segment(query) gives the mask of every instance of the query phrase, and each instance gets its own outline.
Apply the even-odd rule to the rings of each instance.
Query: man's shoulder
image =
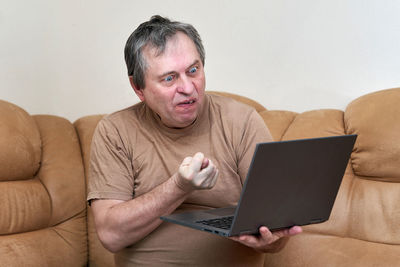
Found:
[[[114,112],[106,115],[100,120],[97,126],[98,130],[102,129],[102,131],[118,131],[123,129],[127,127],[134,127],[139,124],[140,124],[139,119],[143,110],[143,103],[141,102],[136,104]]]
[[[143,112],[144,108],[143,102],[139,102],[139,103],[133,105],[122,109],[111,113],[104,116],[102,120],[105,121],[113,123],[125,122],[123,121],[128,120],[134,119],[140,116],[140,113]]]
[[[241,102],[231,97],[223,95],[216,94],[212,92],[207,92],[210,101],[211,107],[215,108],[219,110],[224,113],[233,114],[231,115],[238,114],[243,114],[243,113],[247,114],[251,113],[255,111],[255,108],[247,104]]]

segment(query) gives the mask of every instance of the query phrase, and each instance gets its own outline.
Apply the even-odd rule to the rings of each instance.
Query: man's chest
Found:
[[[191,194],[186,201],[194,204],[214,207],[232,205],[236,204],[242,187],[242,183],[237,171],[237,158],[234,150],[230,144],[220,138],[216,135],[192,140],[183,138],[180,140],[174,140],[166,138],[158,139],[157,140],[144,138],[135,144],[135,149],[132,153],[132,165],[134,176],[134,187],[135,197],[147,192],[168,179],[178,171],[179,166],[185,157],[192,156],[197,152],[202,152],[208,158],[214,162],[219,170],[219,178],[214,188],[210,190],[197,191]]]

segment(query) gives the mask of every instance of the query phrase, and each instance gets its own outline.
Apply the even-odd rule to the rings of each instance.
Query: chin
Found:
[[[183,125],[180,127],[184,128],[182,127],[186,127],[190,125],[196,120],[197,116],[194,116],[190,118],[186,118],[183,120],[181,120],[180,125]]]

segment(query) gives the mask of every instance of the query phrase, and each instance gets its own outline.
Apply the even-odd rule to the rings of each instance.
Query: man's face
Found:
[[[143,55],[147,64],[147,69],[145,75],[145,88],[139,90],[134,90],[142,102],[143,101],[155,112],[159,115],[163,124],[172,128],[182,128],[188,126],[193,123],[201,111],[204,97],[205,83],[205,77],[202,63],[198,52],[194,43],[189,37],[179,32],[168,41],[165,50],[162,54],[157,56],[157,52],[154,48],[147,46],[143,49]]]

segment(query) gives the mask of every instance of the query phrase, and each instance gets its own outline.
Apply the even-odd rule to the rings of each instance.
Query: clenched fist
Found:
[[[211,160],[205,158],[202,153],[198,152],[192,157],[186,157],[182,162],[179,168],[178,172],[176,176],[174,176],[176,184],[183,190],[187,192],[194,191],[192,190],[210,189],[214,186],[217,180],[218,174],[218,170]]]

